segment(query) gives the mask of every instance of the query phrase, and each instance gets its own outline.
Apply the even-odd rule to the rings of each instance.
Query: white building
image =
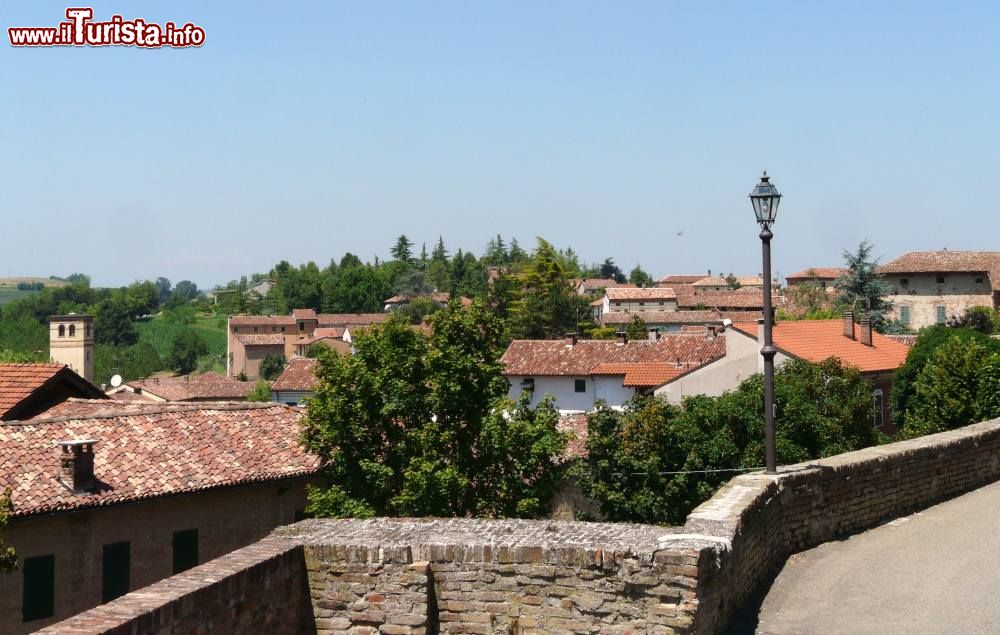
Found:
[[[319,380],[315,374],[317,363],[316,359],[296,357],[290,360],[283,371],[273,383],[271,387],[272,402],[293,406],[302,406],[305,400],[313,395]]]
[[[709,334],[670,334],[657,339],[628,342],[620,340],[594,340],[576,341],[575,337],[562,340],[514,340],[501,358],[510,387],[509,397],[517,401],[525,391],[531,394],[531,405],[536,405],[547,395],[554,397],[556,407],[562,412],[586,412],[592,410],[599,399],[614,407],[621,407],[637,393],[650,391],[670,378],[722,356],[725,350],[725,339]]]

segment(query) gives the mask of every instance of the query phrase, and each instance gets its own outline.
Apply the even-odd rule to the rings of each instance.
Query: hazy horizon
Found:
[[[996,181],[1000,166],[1000,44],[996,35],[1000,4],[863,3],[706,6],[649,2],[607,5],[576,3],[395,3],[382,5],[306,1],[291,7],[259,2],[142,4],[92,2],[97,21],[115,14],[157,22],[194,22],[207,32],[204,47],[188,49],[0,47],[6,97],[0,104],[5,153],[0,154],[0,201],[6,218],[0,272],[4,276],[89,274],[95,286],[121,286],[137,279],[189,279],[206,289],[285,261],[323,265],[349,251],[366,260],[385,258],[400,233],[430,249],[440,233],[452,253],[459,248],[479,254],[497,232],[531,250],[537,235],[578,253],[582,264],[612,258],[626,273],[639,263],[650,274],[760,271],[760,244],[747,195],[764,168],[784,195],[773,240],[775,273],[842,264],[841,252],[868,238],[884,261],[914,249],[997,250],[1000,225]],[[53,26],[64,19],[65,5],[47,0],[0,8],[4,37],[8,26]]]

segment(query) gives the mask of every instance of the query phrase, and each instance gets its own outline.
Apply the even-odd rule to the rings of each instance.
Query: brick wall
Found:
[[[226,592],[216,577],[205,583],[214,590],[204,597],[189,588],[187,610],[201,614],[213,633],[236,633],[247,627],[245,612],[279,611],[287,618],[267,627],[273,633],[421,634],[426,633],[726,633],[737,610],[767,583],[790,554],[915,511],[1000,478],[1000,419],[953,431],[781,468],[779,475],[750,474],[734,478],[710,500],[691,513],[684,527],[545,521],[439,519],[310,520],[279,529],[263,544],[277,545],[302,561],[302,575],[291,565],[265,579],[300,576],[279,593],[248,597],[240,571],[230,572],[233,603],[222,609]],[[53,632],[88,633],[148,632],[115,630],[124,622],[159,624],[167,609],[146,597],[156,584],[133,601],[129,596],[66,622],[87,626]],[[299,620],[306,597],[312,606],[313,622]],[[183,628],[167,627],[157,632],[185,632]]]
[[[296,512],[304,508],[306,501],[304,478],[285,481],[214,490],[184,495],[152,499],[129,505],[119,505],[65,513],[13,519],[4,533],[4,540],[15,548],[19,558],[55,555],[55,615],[49,619],[22,622],[23,575],[21,571],[0,576],[0,633],[27,633],[100,604],[102,599],[102,554],[104,545],[121,541],[130,542],[130,590],[138,589],[173,575],[172,539],[174,531],[198,529],[198,562],[206,562],[266,537],[274,528],[294,521]]]
[[[70,635],[88,633],[104,633],[110,635],[131,635],[151,633],[267,633],[273,635],[297,635],[315,631],[301,546],[285,540],[269,538],[147,587],[140,593],[132,593],[38,632],[53,635]]]

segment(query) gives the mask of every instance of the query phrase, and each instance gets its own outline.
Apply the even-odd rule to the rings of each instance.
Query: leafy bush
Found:
[[[286,364],[285,356],[269,353],[260,361],[259,371],[259,375],[262,379],[269,380],[275,380],[282,372]]]
[[[176,335],[172,343],[168,359],[168,365],[180,374],[189,374],[198,367],[198,358],[208,352],[208,348],[201,336],[191,328],[185,328]]]

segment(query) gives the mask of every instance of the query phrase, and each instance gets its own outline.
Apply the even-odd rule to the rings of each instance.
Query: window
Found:
[[[297,402],[287,402],[287,405],[293,407],[297,406],[298,405]]]
[[[59,325],[58,330],[58,337],[65,337],[65,325]]]
[[[984,279],[982,278],[984,277],[976,277],[975,279],[975,283],[978,284],[982,284]]]
[[[91,325],[90,323],[86,323],[85,328],[85,337],[89,338],[91,335]]]
[[[909,325],[911,320],[911,310],[909,306],[900,306],[900,320],[901,324],[905,325]]]
[[[873,421],[874,427],[879,428],[884,425],[883,389],[875,389],[873,392]]]
[[[302,331],[305,329],[305,324],[303,321],[299,321],[301,322],[298,322],[298,328],[301,332]]]
[[[176,574],[198,565],[198,529],[189,529],[189,530],[174,531],[172,540],[173,554],[173,573]]]
[[[130,561],[130,545],[128,541],[106,544],[103,548],[102,579],[102,603],[107,603],[128,593],[129,587]]]
[[[272,326],[272,333],[273,333],[277,331],[277,327],[276,326]]]
[[[619,307],[621,306],[621,302],[616,302],[615,301],[614,306]]]
[[[586,393],[586,379],[575,379],[574,388],[576,393]]]
[[[905,287],[909,286],[909,282],[908,278],[901,278],[900,281],[900,286]]]
[[[637,304],[641,307],[644,306],[644,302],[640,302]]]
[[[945,280],[944,276],[937,276],[936,279],[936,283],[939,284],[944,284]]]
[[[664,302],[663,301],[659,301],[658,304],[659,306],[663,306],[664,304]]]
[[[285,332],[285,328],[283,325],[281,328],[281,332],[283,333]]]
[[[69,337],[75,337],[76,333],[76,326],[74,325],[70,325],[69,328]]]
[[[936,307],[936,324],[946,324],[946,306],[940,305]]]
[[[23,562],[23,580],[22,621],[26,622],[54,616],[54,555],[47,555],[37,557],[25,558]]]
[[[534,378],[525,378],[522,380],[521,387],[522,391],[533,392],[535,387]]]

